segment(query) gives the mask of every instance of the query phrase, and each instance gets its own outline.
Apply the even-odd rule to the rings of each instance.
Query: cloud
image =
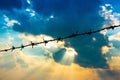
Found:
[[[119,25],[120,22],[119,21],[117,17],[118,17],[117,13],[113,13],[113,8],[111,4],[106,4],[103,6],[101,6],[102,10],[100,11],[100,15],[105,18],[105,24],[104,22],[105,26],[104,24],[105,27],[113,25]],[[115,14],[116,14],[116,15],[115,16]]]
[[[97,71],[101,79],[102,80],[111,80],[120,79],[120,75],[119,77],[120,73],[119,71],[115,72],[117,71],[105,70],[99,70]]]
[[[30,0],[26,0],[28,4],[31,4],[31,1]]]
[[[76,39],[78,38],[72,40],[71,38],[71,42],[72,48],[73,46],[78,53],[80,53],[76,56],[75,61],[75,63],[79,64],[81,66],[87,67],[102,68],[108,68],[105,58],[102,54],[102,51],[100,50],[103,46],[108,45],[107,39],[105,40],[103,35],[99,34],[97,34],[95,35],[97,41],[93,41],[92,38],[93,37],[95,36],[88,36],[85,38],[85,37],[80,39]],[[78,47],[78,45],[80,46],[82,47]],[[75,42],[78,44],[73,43]]]
[[[49,80],[47,79],[52,80],[64,80],[69,79],[67,80],[74,79],[78,80],[82,79],[85,80],[89,79],[91,80],[95,79],[99,80],[100,79],[98,74],[97,74],[96,70],[87,68],[88,69],[78,66],[80,65],[74,64],[69,65],[71,66],[66,66],[58,64],[59,63],[54,62],[54,60],[50,59],[46,61],[44,57],[40,56],[34,56],[24,55],[23,53],[19,52],[20,53],[19,56],[12,55],[14,56],[14,61],[13,63],[15,64],[13,68],[8,69],[4,67],[4,69],[2,68],[0,68],[1,77],[0,78],[1,80],[8,79],[13,79],[22,80],[20,79],[27,80],[34,80],[36,79]],[[8,59],[3,56],[1,56],[5,59]],[[13,65],[11,64],[10,64],[8,65]],[[5,75],[6,77],[3,76]],[[17,76],[14,76],[15,75]],[[45,77],[46,76],[48,77]],[[71,77],[68,77],[69,76]]]
[[[6,58],[5,56],[1,56],[2,59],[5,59],[1,62],[4,64],[6,63],[4,62],[9,62],[9,60],[13,59],[13,62],[9,64],[9,66],[6,66],[9,67],[10,68],[9,69],[5,67],[2,68],[1,66],[0,71],[1,75],[0,79],[2,80],[7,79],[13,79],[22,80],[20,79],[27,80],[34,80],[36,79],[49,80],[47,79],[52,80],[74,80],[72,79],[79,80],[109,80],[107,79],[111,80],[118,79],[120,78],[119,76],[119,72],[112,71],[108,69],[102,69],[86,68],[82,67],[77,64],[72,63],[71,65],[67,66],[59,64],[53,61],[55,60],[51,59],[46,60],[44,56],[38,56],[24,55],[26,54],[22,52],[18,52],[20,53],[16,55],[14,54],[10,54],[12,55],[11,59],[9,54]],[[14,65],[12,66],[14,67],[10,67],[12,64],[16,64]],[[14,76],[15,75],[17,76]],[[7,77],[4,77],[5,76]],[[48,77],[45,77],[46,76]]]
[[[108,37],[109,42],[113,45],[110,45],[113,47],[111,48],[107,47],[103,47],[102,49],[103,53],[106,53],[107,51],[106,57],[107,55],[107,62],[109,66],[109,67],[111,70],[115,70],[115,71],[119,70],[119,62],[118,64],[119,60],[119,41],[120,41],[119,37],[120,33],[119,32],[120,28],[118,28],[112,31],[106,31],[105,35],[109,36]],[[105,27],[111,25],[119,25],[120,24],[120,20],[119,16],[120,18],[120,13],[117,12],[115,8],[117,8],[115,6],[117,3],[114,5],[115,4],[110,5],[112,4],[106,4],[103,6],[101,6],[102,10],[102,12],[101,16],[105,18],[105,22],[103,27]],[[111,79],[113,80],[113,78]],[[109,77],[110,79],[110,76]]]
[[[104,46],[100,49],[102,50],[102,54],[105,55],[108,51],[109,53],[109,49],[110,49],[108,46]]]
[[[79,55],[78,54],[73,48],[69,48],[65,47],[67,48],[62,48],[58,51],[53,54],[53,59],[57,62],[64,65],[72,65],[70,64],[74,63],[75,56]]]
[[[36,46],[39,47],[39,50],[36,51],[36,49],[28,50],[29,51],[32,53],[28,55],[30,55],[34,53],[34,55],[40,56],[38,55],[44,55],[45,57],[52,58],[57,62],[58,62],[65,65],[71,65],[69,64],[74,63],[74,59],[77,54],[77,53],[73,48],[69,47],[69,48],[64,46],[65,44],[65,42],[63,41],[61,41],[57,43],[57,41],[54,41],[47,43],[45,47],[45,44],[41,44]],[[53,38],[49,36],[45,35],[40,34],[42,35],[33,36],[35,35],[26,34],[22,34],[21,33],[20,38],[23,39],[24,44],[30,44],[31,41],[36,42],[43,42],[43,39],[48,40],[52,40]],[[40,53],[36,53],[39,51],[40,50]],[[60,56],[58,59],[58,54]],[[41,52],[40,48],[41,49],[43,50]],[[28,53],[30,52],[24,51]],[[62,51],[63,50],[65,51]],[[41,53],[43,54],[40,54]]]
[[[103,24],[103,27],[107,27],[113,25],[119,25],[120,23],[119,18],[120,20],[119,16],[120,18],[120,13],[115,12],[115,11],[114,7],[110,4],[106,4],[101,6],[99,7],[101,7],[101,11],[99,11],[99,13],[101,16],[101,18],[102,16],[105,20]],[[108,34],[112,34],[112,35],[117,33],[118,31],[119,33],[120,28],[115,29],[117,30],[111,31],[102,31],[101,33],[105,35]]]
[[[110,36],[109,37],[110,42],[111,40],[115,40],[120,41],[120,33],[119,32],[115,34]]]
[[[120,41],[119,36],[119,32],[120,28],[116,28],[118,29],[107,31],[105,31],[105,35],[109,37],[108,38],[109,43],[113,44],[108,46],[110,47],[105,46],[107,47],[102,47],[102,53],[105,53],[105,55],[107,58],[107,62],[109,66],[110,69],[115,70],[119,68],[119,67],[118,63],[115,63],[119,61],[120,60],[113,59],[113,56],[117,56],[115,57],[119,56],[119,39]],[[118,3],[114,4],[113,3],[109,4],[106,4],[100,7],[102,8],[101,12],[101,16],[105,18],[105,21],[103,27],[109,26],[112,25],[119,25],[120,24],[120,20],[119,16],[120,18],[120,13],[119,13],[115,10],[118,10],[114,8],[117,8],[114,6]],[[111,79],[112,80],[113,80],[113,78]],[[107,55],[106,53],[107,51]],[[108,77],[110,78],[110,76]]]
[[[45,40],[50,40],[55,39],[53,37],[49,36],[43,34],[34,36],[35,35],[27,34],[20,34],[19,36],[23,41],[23,43],[28,44],[32,41],[35,42],[43,42]],[[61,43],[61,41],[57,43],[57,41],[52,41],[54,42],[49,42],[48,45],[47,43],[45,47],[45,44],[40,44],[39,47],[44,47],[44,49],[47,48],[45,49],[50,49],[54,48],[52,49],[57,48],[64,48],[65,43],[63,40]]]
[[[27,12],[29,13],[31,17],[34,17],[36,15],[34,10],[27,8],[26,11]]]
[[[21,33],[30,34],[35,36],[36,35],[44,34],[48,36],[52,36],[53,38],[57,38],[63,36],[68,35],[72,33],[77,31],[81,33],[83,32],[87,32],[91,29],[100,29],[104,20],[103,17],[102,19],[98,13],[99,9],[99,4],[100,6],[101,2],[97,0],[98,1],[94,0],[94,6],[93,3],[87,0],[81,0],[83,1],[75,0],[69,0],[63,1],[65,0],[49,1],[42,1],[36,0],[36,2],[32,1],[31,5],[32,5],[32,8],[27,7],[24,5],[25,10],[23,10],[24,9],[18,10],[20,9],[14,10],[14,15],[11,15],[11,18],[12,17],[19,21],[21,25],[15,24],[14,23],[13,30]],[[101,50],[102,46],[104,46],[108,45],[107,38],[108,37],[104,37],[104,35],[98,33],[98,34],[91,36],[87,36],[79,41],[80,38],[73,40],[67,39],[69,40],[65,40],[65,46],[63,47],[70,47],[74,49],[78,54],[76,57],[75,62],[81,66],[87,67],[91,67],[100,68],[107,67],[106,61],[102,55]],[[34,10],[36,14],[34,17],[30,17],[30,13],[32,12],[32,14]],[[35,49],[33,50],[28,49],[30,50],[27,51],[32,51],[32,52],[36,51]],[[94,39],[98,40],[101,42],[95,41],[93,39],[94,36]],[[38,52],[44,52],[44,50],[42,50]],[[89,57],[89,55],[91,55],[94,57]],[[28,12],[24,11],[27,9]],[[93,52],[96,53],[94,56]],[[32,37],[30,40],[32,41]],[[36,54],[37,52],[33,53]],[[85,5],[82,4],[85,3]],[[48,4],[47,5],[47,6],[44,5]],[[97,59],[98,57],[100,59]],[[33,41],[35,40],[34,38]],[[87,49],[88,51],[85,50]],[[39,7],[38,5],[39,3]],[[88,10],[89,8],[89,12]],[[95,58],[96,56],[97,58]],[[104,40],[101,40],[102,39]],[[97,63],[99,64],[96,64]]]
[[[21,25],[19,24],[21,23],[16,20],[12,19],[11,20],[5,15],[3,15],[5,23],[6,26],[9,27],[13,27],[14,25],[15,24]]]
[[[100,17],[99,13],[98,15],[99,9],[100,1],[94,1],[94,6],[93,3],[88,1],[89,0],[81,0],[83,1],[76,0],[72,1],[74,0],[64,1],[65,0],[50,1],[41,1],[37,0],[35,3],[33,0],[32,4],[33,6],[33,10],[38,14],[33,17],[29,17],[25,15],[24,15],[25,17],[23,18],[19,16],[17,16],[21,24],[20,26],[18,25],[14,25],[13,30],[23,33],[29,33],[27,34],[38,35],[43,34],[54,37],[55,38],[63,36],[68,35],[76,31],[80,32],[80,33],[89,31],[89,30],[94,28],[97,29],[101,28],[104,19]],[[102,46],[108,45],[107,38],[108,37],[104,38],[104,35],[98,33],[97,35],[91,36],[94,37],[95,40],[96,36],[98,41],[100,39],[100,42],[97,41],[93,41],[91,37],[88,36],[85,36],[88,38],[84,39],[81,39],[81,41],[77,40],[66,40],[65,47],[71,47],[75,49],[76,52],[77,50],[78,55],[75,60],[75,64],[76,63],[85,67],[103,67],[107,66],[106,61],[102,55],[101,51],[99,50],[103,47]],[[89,57],[87,56],[92,55],[94,57]],[[92,53],[92,52],[96,53],[95,55],[93,54]],[[90,44],[87,42],[91,41]],[[67,44],[69,41],[70,45]],[[94,58],[96,57],[100,59],[98,59]],[[85,3],[85,5],[82,4]],[[88,51],[85,50],[87,49]],[[89,12],[88,10],[89,8]],[[19,15],[21,15],[20,13]],[[86,23],[87,21],[87,25]],[[98,38],[99,36],[100,38]],[[58,57],[60,57],[59,55]],[[102,39],[104,40],[101,40]],[[91,51],[91,54],[90,53]],[[96,64],[97,63],[99,64]],[[100,65],[101,64],[103,65]]]
[[[83,44],[86,46],[84,47],[79,48],[75,47],[76,44],[71,43],[69,44],[73,46],[70,46],[74,48],[68,48],[66,47],[64,42],[58,42],[60,43],[54,42],[49,42],[46,46],[43,44],[39,45],[40,48],[45,49],[41,52],[45,54],[46,54],[46,51],[44,50],[47,50],[51,52],[52,52],[52,56],[55,61],[62,64],[69,65],[72,63],[70,62],[75,63],[76,63],[80,65],[81,66],[88,67],[92,67],[99,68],[99,67],[103,68],[107,68],[106,60],[104,58],[101,53],[100,48],[102,48],[102,47],[103,43],[104,43],[104,45],[107,45],[107,40],[105,43],[104,40],[104,36],[103,36],[100,34],[96,34],[99,35],[99,37],[95,37],[97,38],[95,39],[100,41],[101,40],[102,43],[97,42],[99,41],[94,41],[91,35],[91,39],[90,39],[88,44],[87,40],[86,43],[82,43],[81,44],[79,43],[78,45],[83,45]],[[42,42],[44,37],[45,40],[49,40],[53,39],[52,37],[45,35],[38,35],[36,36],[28,34],[22,34],[21,33],[20,38],[23,39],[24,44],[29,44],[31,41],[36,42],[40,41],[41,42]],[[73,53],[77,51],[80,53],[84,53],[84,52],[87,54],[79,54],[73,57],[67,57],[66,59],[65,55],[67,56],[69,55],[66,55],[67,51],[67,48],[69,51],[69,49],[73,51],[73,52],[70,51],[69,53],[70,55],[70,52]],[[34,55],[37,55],[36,50],[37,49],[35,49],[30,50],[26,49],[31,52],[34,52]],[[89,53],[89,51],[94,51],[94,52],[98,54],[96,55],[93,53]],[[75,39],[73,40],[77,40],[74,42],[78,42],[80,40]],[[88,52],[84,51],[84,50],[86,47]],[[90,55],[95,55],[92,57],[88,56]],[[96,62],[100,64],[101,65],[96,64]],[[80,41],[84,41],[85,41],[84,39]],[[94,50],[95,48],[96,50],[96,51]],[[94,48],[93,46],[94,44]],[[98,51],[99,49],[99,53]],[[28,53],[30,52],[26,52]],[[101,35],[101,38],[100,36]],[[97,46],[98,45],[100,46]],[[40,53],[39,54],[40,56]]]
[[[99,34],[94,34],[90,36],[86,35],[87,36],[81,36],[80,38],[68,39],[62,42],[56,43],[58,42],[51,42],[46,45],[42,44],[32,49],[31,48],[27,48],[22,51],[23,52],[19,51],[9,52],[9,54],[5,54],[0,56],[0,75],[1,73],[0,79],[3,80],[11,79],[12,80],[16,79],[17,80],[33,80],[37,79],[48,80],[74,80],[72,79],[79,80],[109,80],[120,79],[119,75],[120,75],[119,71],[117,72],[119,65],[114,63],[115,62],[119,62],[119,58],[113,57],[111,63],[108,63],[108,59],[104,59],[106,58],[101,54],[109,51],[107,50],[109,50],[107,46],[109,46],[107,37],[103,35],[98,33]],[[50,39],[57,38],[62,36],[71,34],[72,32],[80,30],[79,31],[80,33],[89,31],[91,28],[100,29],[103,22],[105,20],[99,16],[98,13],[100,2],[95,0],[94,1],[94,5],[92,5],[93,2],[89,2],[88,0],[78,1],[80,0],[64,0],[48,1],[48,3],[46,1],[36,0],[37,4],[33,1],[32,1],[34,6],[33,9],[29,8],[28,12],[25,12],[26,8],[21,10],[16,10],[12,16],[12,14],[9,16],[14,17],[6,20],[11,22],[10,23],[9,25],[13,26],[13,30],[20,32],[19,38],[23,40],[19,43],[19,39],[15,38],[16,45],[17,44],[21,44],[22,42],[28,45],[31,41],[36,42],[43,41],[43,37],[45,40]],[[30,13],[34,13],[34,10],[36,15],[34,17],[30,17]],[[63,65],[59,64],[61,59],[62,60],[63,60],[62,64],[72,64],[70,65]],[[105,7],[110,7],[111,5],[106,3]],[[78,55],[71,58],[71,55],[73,55],[73,53]],[[19,20],[21,25],[17,25],[17,20]],[[106,69],[94,69],[96,68],[108,68]],[[113,16],[109,19],[113,20]],[[10,36],[9,40],[13,40]],[[2,45],[2,48],[7,46]],[[116,43],[118,48],[119,43]],[[12,33],[17,35],[18,37],[18,34],[14,33]],[[110,13],[110,17],[111,15],[113,13]],[[114,43],[113,45],[115,47],[116,47]],[[48,6],[44,5],[48,4]],[[13,21],[9,20],[12,19]],[[107,15],[106,12],[105,15]]]
[[[114,49],[114,47],[112,43],[109,43],[108,46],[103,46],[101,49],[103,55],[108,55],[106,54],[111,52],[110,51]]]

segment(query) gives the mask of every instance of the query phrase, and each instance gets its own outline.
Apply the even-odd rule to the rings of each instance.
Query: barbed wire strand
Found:
[[[63,37],[59,37],[55,39],[48,40],[44,40],[44,38],[42,42],[32,42],[31,40],[31,43],[26,45],[20,44],[22,45],[18,47],[12,46],[11,48],[0,50],[0,52],[2,52],[13,51],[17,49],[21,49],[21,50],[27,47],[31,46],[33,48],[35,46],[40,45],[38,44],[43,44],[44,43],[46,47],[46,44],[53,41],[57,41],[57,43],[60,41],[62,41],[66,39],[78,37],[78,36],[91,35],[105,30],[110,30],[110,29],[114,30],[115,28],[120,27],[120,25],[116,25],[108,27],[107,27],[97,30],[94,31],[90,30],[89,32],[79,33],[74,33],[70,35]]]

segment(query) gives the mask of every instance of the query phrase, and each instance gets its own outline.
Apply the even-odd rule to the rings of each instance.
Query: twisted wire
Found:
[[[78,36],[90,35],[100,32],[104,30],[108,30],[112,29],[113,30],[118,27],[120,27],[120,25],[115,25],[113,26],[107,27],[97,30],[92,31],[90,30],[89,32],[79,33],[74,33],[64,37],[59,37],[54,39],[48,40],[44,40],[41,42],[32,42],[29,44],[25,44],[27,45],[20,44],[22,45],[18,47],[12,46],[11,48],[0,50],[0,52],[4,52],[11,51],[18,49],[22,49],[21,50],[27,47],[31,46],[32,48],[37,45],[42,44],[44,43],[46,47],[46,44],[53,41],[58,41],[56,42],[62,41],[69,38],[74,38]]]

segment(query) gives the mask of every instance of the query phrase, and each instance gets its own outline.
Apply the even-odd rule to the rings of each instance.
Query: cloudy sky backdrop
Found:
[[[90,36],[87,35],[71,39],[67,39],[61,42],[56,43],[56,41],[48,43],[46,47],[43,43],[33,48],[29,47],[22,50],[18,50],[0,53],[0,80],[116,80],[120,79],[120,51],[120,28],[116,28],[115,30],[104,31],[94,34]],[[91,30],[96,30],[114,25],[120,25],[120,0],[1,0],[0,3],[0,50],[8,48],[11,48],[11,46],[21,46],[21,44],[28,44],[32,41],[37,42],[43,41],[43,39],[48,40],[68,35],[77,32],[81,33],[90,31]]]

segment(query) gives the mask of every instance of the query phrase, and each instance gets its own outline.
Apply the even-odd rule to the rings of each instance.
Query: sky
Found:
[[[86,35],[74,38],[72,38],[57,42],[57,41],[50,42],[46,44],[41,44],[33,47],[28,47],[22,50],[18,49],[13,51],[3,52],[0,53],[0,80],[116,80],[120,79],[120,40],[120,28],[117,28],[113,30],[106,30],[90,35]],[[22,45],[30,44],[32,40],[32,42],[41,42],[45,40],[49,40],[57,38],[66,36],[76,32],[81,33],[88,32],[91,30],[98,30],[107,27],[115,25],[120,25],[120,0],[62,0],[13,0],[15,1],[9,0],[1,0],[0,3],[0,50],[4,50],[13,46],[17,47]]]

